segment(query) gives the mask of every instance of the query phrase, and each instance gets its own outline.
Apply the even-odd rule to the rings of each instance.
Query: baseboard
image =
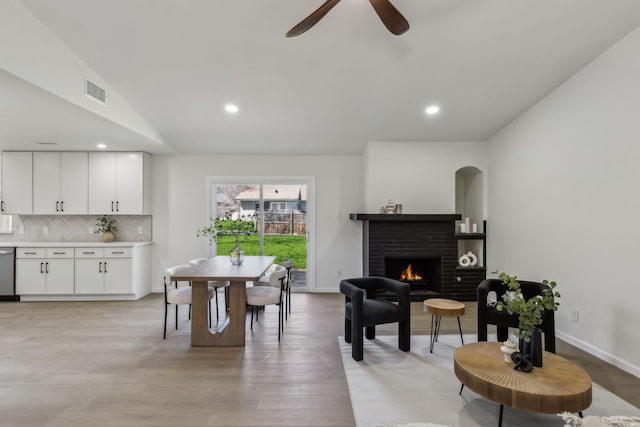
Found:
[[[602,350],[588,343],[560,331],[556,330],[556,337],[594,356],[636,377],[640,378],[640,367],[634,365],[628,362]]]

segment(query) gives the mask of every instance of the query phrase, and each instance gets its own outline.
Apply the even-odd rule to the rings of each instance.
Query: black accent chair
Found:
[[[406,283],[383,277],[367,277],[346,279],[340,282],[340,290],[345,296],[345,341],[352,344],[352,356],[354,360],[359,361],[363,360],[363,327],[367,339],[375,339],[375,325],[395,322],[399,323],[398,331],[399,349],[403,351],[410,351],[410,286]],[[397,294],[398,304],[386,300],[376,299],[376,294],[378,289]]]
[[[509,314],[505,309],[498,311],[495,304],[487,305],[487,297],[490,291],[496,292],[497,301],[502,301],[502,296],[509,288],[499,279],[486,279],[481,282],[477,289],[478,341],[487,341],[487,325],[497,325],[497,338],[499,342],[507,340],[508,336],[508,328],[519,328],[518,314]],[[546,351],[555,353],[555,331],[554,310],[544,310],[542,314],[542,323],[539,327],[544,334],[544,346]],[[528,299],[537,295],[542,295],[545,288],[544,284],[537,282],[524,281],[518,280],[524,297]]]

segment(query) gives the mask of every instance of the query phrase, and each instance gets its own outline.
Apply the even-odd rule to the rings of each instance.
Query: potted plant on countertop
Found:
[[[94,233],[98,234],[102,233],[102,237],[104,242],[111,242],[114,240],[114,236],[113,232],[117,231],[116,219],[107,217],[107,215],[103,215],[102,217],[97,218],[96,227]]]

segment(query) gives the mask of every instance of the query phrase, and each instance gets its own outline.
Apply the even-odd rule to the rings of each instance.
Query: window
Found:
[[[4,215],[0,214],[0,233],[5,232],[11,232],[12,230],[12,216],[10,215]]]

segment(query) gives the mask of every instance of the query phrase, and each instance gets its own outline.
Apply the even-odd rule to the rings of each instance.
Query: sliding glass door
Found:
[[[211,178],[211,217],[215,217],[218,230],[223,230],[223,234],[219,235],[213,249],[215,255],[227,255],[235,245],[237,241],[247,255],[274,255],[278,264],[285,259],[291,259],[293,264],[292,277],[292,290],[306,290],[311,289],[310,243],[312,214],[309,208],[313,203],[308,199],[314,184],[311,179],[291,178],[274,180],[273,178],[249,178],[245,179]]]

